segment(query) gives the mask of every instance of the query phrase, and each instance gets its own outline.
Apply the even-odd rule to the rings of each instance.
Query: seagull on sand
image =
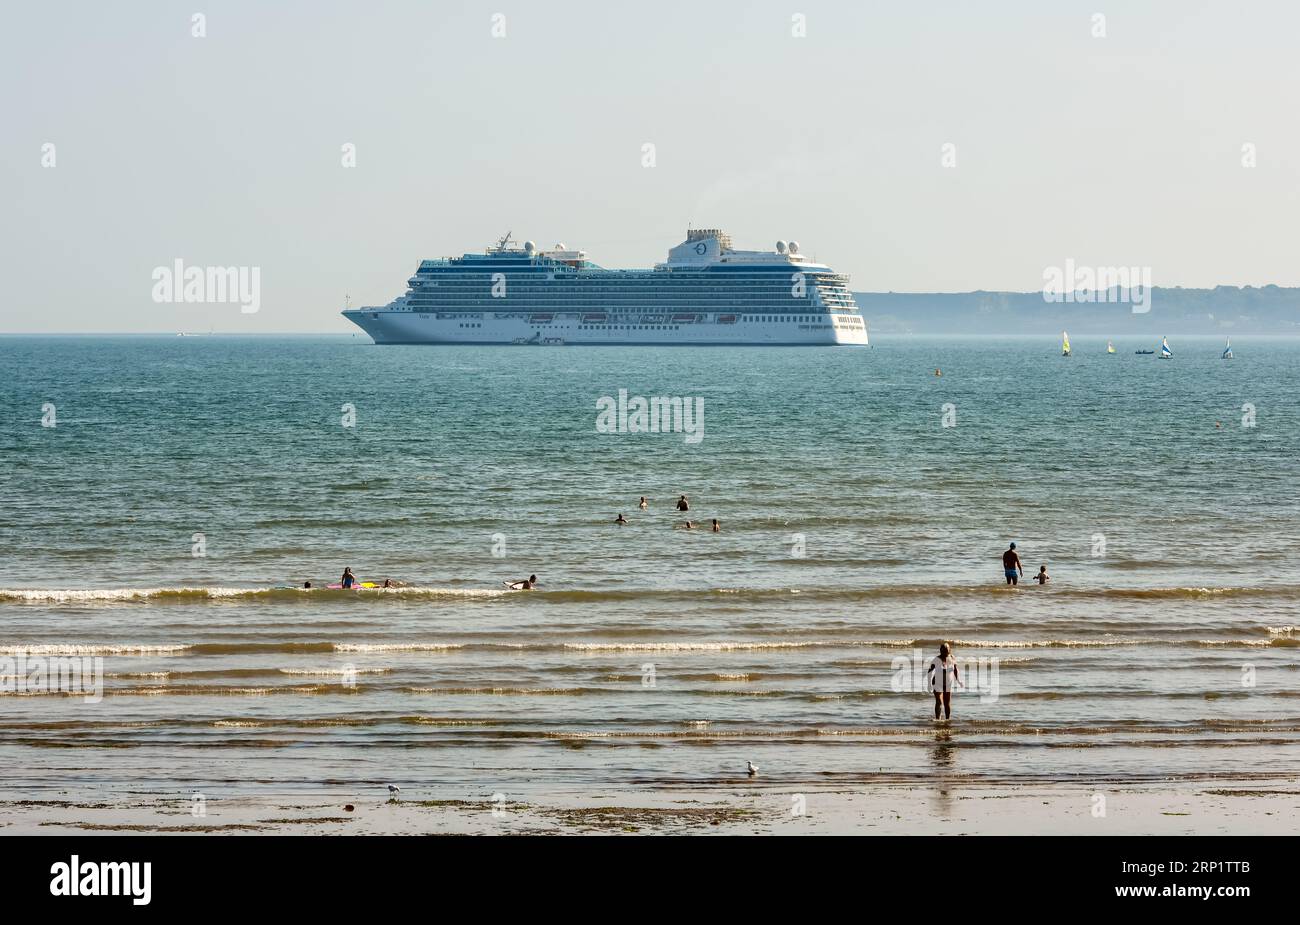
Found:
[[[748,776],[752,777],[756,775],[759,769],[758,766],[754,765],[751,761],[747,761],[747,770]]]
[[[390,783],[387,787],[390,794],[396,794],[401,792],[400,788]]]

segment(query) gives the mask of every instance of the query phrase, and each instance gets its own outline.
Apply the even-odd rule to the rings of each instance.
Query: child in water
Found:
[[[1042,565],[1038,574],[1033,579],[1041,586],[1045,585],[1050,579],[1045,565]]]
[[[941,709],[945,720],[951,718],[951,694],[955,687],[961,686],[956,662],[947,643],[940,645],[938,656],[931,661],[928,671],[928,679],[929,687],[935,698],[934,714],[936,720],[940,719]]]

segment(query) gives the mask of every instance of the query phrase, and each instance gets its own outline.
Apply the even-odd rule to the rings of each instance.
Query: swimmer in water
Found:
[[[1034,579],[1040,586],[1044,585],[1050,580],[1050,576],[1047,573],[1047,569],[1045,565],[1042,565],[1039,572]]]
[[[390,589],[395,587],[391,579],[385,579],[382,587],[386,589]]]
[[[340,581],[340,584],[343,589],[350,589],[358,582],[350,567],[346,567]]]
[[[647,499],[643,496],[641,496],[638,506],[641,510],[645,510],[648,508],[648,504]]]
[[[689,506],[687,498],[683,493],[680,497],[675,508],[679,511],[689,511]]]
[[[529,576],[529,578],[507,583],[510,588],[517,590],[531,590],[537,587],[537,576],[534,574]]]
[[[304,589],[312,589],[312,584],[310,581],[306,581],[303,586]]]
[[[720,532],[720,522],[716,518],[712,520],[712,532]]]
[[[628,522],[620,512],[617,517],[614,523],[618,525],[626,525]]]

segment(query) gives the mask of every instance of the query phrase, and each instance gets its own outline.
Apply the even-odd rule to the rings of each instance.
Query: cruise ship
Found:
[[[379,344],[651,345],[868,345],[868,331],[844,276],[803,256],[796,242],[777,241],[773,251],[736,251],[728,234],[716,229],[691,229],[682,243],[670,249],[667,260],[649,269],[606,269],[588,259],[585,252],[560,245],[541,250],[531,241],[515,246],[508,233],[482,253],[422,261],[401,297],[382,307],[348,308],[342,312]]]

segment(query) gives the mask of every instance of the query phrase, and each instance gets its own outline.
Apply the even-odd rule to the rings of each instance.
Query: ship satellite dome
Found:
[[[798,242],[794,241],[790,241],[788,245],[788,249],[789,253],[794,254],[798,254],[799,250]]]
[[[526,252],[531,253],[536,250],[536,246],[534,242],[530,240],[524,243],[524,248]]]
[[[776,243],[776,252],[779,254],[785,254],[787,245],[785,241],[779,240]]]
[[[562,242],[560,242],[555,245],[555,249],[563,251],[567,249],[566,245]]]

